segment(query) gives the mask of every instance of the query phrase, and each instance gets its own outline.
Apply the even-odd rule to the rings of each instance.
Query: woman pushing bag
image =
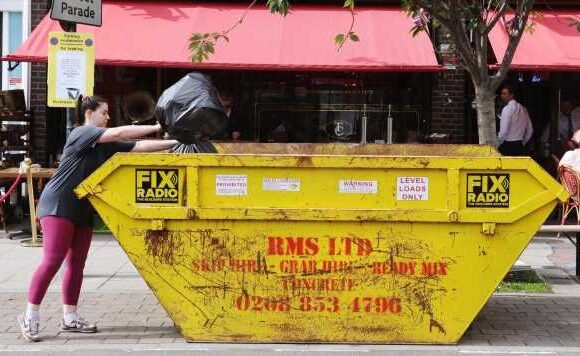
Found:
[[[83,271],[92,236],[93,216],[92,207],[87,199],[78,199],[73,191],[81,182],[117,152],[150,152],[166,150],[179,143],[175,140],[153,140],[129,141],[162,131],[161,125],[123,126],[112,128],[106,128],[109,118],[108,105],[102,98],[95,96],[78,97],[76,108],[78,118],[84,125],[74,129],[70,134],[65,145],[61,162],[55,174],[43,190],[38,205],[38,216],[43,232],[43,257],[31,280],[26,311],[17,318],[23,337],[30,341],[39,341],[39,307],[52,280],[66,258],[67,267],[62,280],[63,317],[61,321],[60,330],[66,332],[95,333],[98,327],[80,317],[76,311],[83,278]]]

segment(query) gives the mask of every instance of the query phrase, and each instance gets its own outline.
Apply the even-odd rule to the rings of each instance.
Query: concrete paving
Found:
[[[281,355],[327,354],[362,355],[382,354],[405,355],[457,355],[485,353],[507,355],[580,355],[580,286],[570,274],[574,270],[575,248],[568,240],[540,237],[536,238],[519,259],[538,271],[552,286],[556,293],[541,295],[494,295],[481,312],[457,346],[377,345],[293,345],[193,344],[185,342],[163,309],[157,302],[122,250],[111,236],[101,235],[94,238],[86,268],[80,312],[92,321],[98,321],[100,332],[92,335],[63,334],[57,331],[60,315],[60,277],[53,283],[43,304],[41,314],[42,342],[31,344],[22,339],[15,321],[16,314],[24,308],[29,279],[41,256],[41,249],[22,247],[20,243],[0,237],[0,354],[60,353],[91,355],[113,355],[131,352],[160,355],[194,354],[213,355],[263,355],[275,353]]]

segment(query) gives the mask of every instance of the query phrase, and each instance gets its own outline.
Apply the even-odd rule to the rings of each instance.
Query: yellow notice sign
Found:
[[[49,32],[48,40],[48,106],[53,107],[75,107],[75,98],[79,95],[92,95],[94,83],[94,38],[92,33]]]

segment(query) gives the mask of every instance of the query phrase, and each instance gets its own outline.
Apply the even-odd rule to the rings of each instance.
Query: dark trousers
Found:
[[[500,145],[498,149],[501,154],[507,156],[525,156],[526,154],[524,146],[521,140],[517,141],[505,141]]]

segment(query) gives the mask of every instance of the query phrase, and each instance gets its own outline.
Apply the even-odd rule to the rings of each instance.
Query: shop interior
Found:
[[[213,137],[213,141],[278,142],[307,143],[341,142],[348,143],[402,143],[419,142],[427,127],[429,95],[428,83],[430,74],[422,73],[291,72],[231,71],[205,71],[211,78],[221,96],[228,97],[232,107],[230,119],[235,124],[227,129],[241,132],[234,138],[229,131]],[[97,66],[95,78],[95,92],[105,98],[110,104],[111,126],[124,125],[134,123],[150,123],[154,121],[154,105],[163,91],[190,71],[183,69],[162,69]],[[47,137],[51,137],[49,144],[47,161],[54,165],[57,161],[65,141],[66,123],[64,109],[50,109],[48,114]]]

